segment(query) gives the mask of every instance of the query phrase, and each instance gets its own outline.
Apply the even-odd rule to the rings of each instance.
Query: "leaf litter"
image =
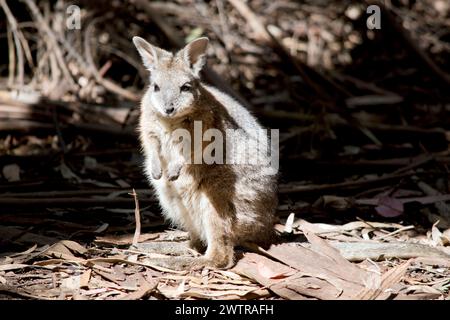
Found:
[[[305,241],[282,241],[265,250],[258,247],[249,252],[241,250],[236,264],[231,270],[213,270],[175,271],[153,265],[148,252],[128,248],[132,242],[132,236],[122,237],[99,237],[95,242],[84,244],[70,240],[59,241],[49,246],[32,246],[25,251],[2,256],[0,263],[0,291],[27,299],[262,299],[268,298],[301,300],[306,299],[447,299],[450,280],[450,257],[444,250],[448,242],[442,240],[444,233],[430,230],[428,239],[403,241],[398,239],[407,230],[401,224],[358,221],[339,226],[320,223],[314,224],[301,219],[288,218],[292,234],[305,237]],[[362,234],[364,230],[381,231],[385,234],[393,234],[392,230],[405,230],[391,235],[397,238],[395,242],[387,242],[374,239],[364,240]],[[372,245],[391,245],[392,255],[373,256],[368,249]],[[420,245],[423,250],[417,250],[415,255],[402,257],[400,247],[395,244]],[[179,231],[169,231],[168,238],[185,246],[186,233]],[[335,240],[338,235],[350,231],[358,231],[353,234],[360,241],[342,242]],[[160,232],[141,234],[144,246],[162,237]],[[351,258],[342,244],[367,254],[357,259]],[[430,254],[434,249],[439,254]]]

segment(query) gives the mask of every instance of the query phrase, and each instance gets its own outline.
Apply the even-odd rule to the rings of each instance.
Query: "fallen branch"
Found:
[[[329,242],[332,246],[339,250],[343,257],[350,261],[362,261],[366,259],[370,259],[376,261],[393,258],[402,259],[407,259],[419,257],[436,257],[450,259],[450,255],[436,248],[424,244],[401,242],[388,242],[384,243],[370,242]]]
[[[282,194],[303,193],[328,191],[332,190],[348,188],[354,188],[365,187],[369,185],[382,184],[394,180],[398,180],[404,178],[413,174],[414,173],[408,173],[396,174],[387,174],[377,178],[364,180],[350,181],[332,184],[312,185],[297,186],[281,185],[279,189],[279,193]]]
[[[97,198],[89,199],[91,198],[72,197],[70,198],[0,198],[0,206],[4,208],[30,208],[43,207],[52,208],[57,207],[62,208],[97,207],[130,207],[130,199],[113,199],[105,197],[106,198]],[[146,199],[140,201],[146,205],[154,204],[155,200]]]

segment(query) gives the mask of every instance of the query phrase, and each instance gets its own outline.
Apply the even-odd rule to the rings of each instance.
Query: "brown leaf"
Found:
[[[264,277],[271,279],[279,279],[286,278],[288,275],[285,273],[280,273],[278,270],[276,271],[272,269],[266,264],[261,261],[257,263],[257,267],[260,274]]]
[[[83,254],[88,250],[82,246],[74,241],[67,240],[63,240],[49,247],[43,254],[50,255],[54,257],[72,261],[83,261],[85,260],[75,256],[72,252],[80,254]]]
[[[311,248],[306,248],[298,244],[287,243],[279,245],[275,245],[265,252],[267,254],[308,276],[324,280],[335,287],[339,291],[341,292],[340,299],[352,299],[362,290],[368,285],[372,283],[377,276],[375,273],[364,270],[358,266],[348,261],[340,255],[339,251],[317,236],[306,230],[302,230],[311,244]]]
[[[87,251],[87,249],[81,245],[74,241],[68,240],[63,240],[59,242],[62,244],[71,250],[71,251],[82,255],[86,253]]]
[[[375,209],[378,214],[384,217],[395,217],[399,216],[404,213],[403,212],[404,208],[403,207],[403,203],[399,200],[395,198],[389,197],[382,197],[378,199],[378,205]]]
[[[411,260],[409,260],[391,269],[384,274],[382,276],[380,285],[377,285],[371,288],[371,287],[366,288],[362,291],[356,297],[357,299],[372,300],[374,299],[379,300],[390,298],[389,297],[391,293],[387,290],[399,282],[406,272],[410,264]]]
[[[91,276],[92,269],[88,269],[81,275],[80,280],[80,288],[87,288],[89,287],[89,283]]]
[[[254,280],[266,287],[276,294],[283,298],[293,300],[303,300],[312,297],[322,299],[336,299],[340,293],[334,286],[323,280],[306,276],[287,266],[263,256],[253,253],[246,253],[232,270]],[[282,279],[268,278],[260,273],[260,269],[256,268],[258,264],[262,264],[271,270],[277,270],[279,273],[291,276]]]
[[[138,290],[134,292],[129,294],[121,299],[122,300],[138,300],[143,298],[156,289],[158,282],[156,281],[153,282],[143,281],[140,286]]]
[[[10,164],[4,166],[2,172],[5,179],[9,181],[7,182],[13,182],[20,181],[20,167],[16,164]]]

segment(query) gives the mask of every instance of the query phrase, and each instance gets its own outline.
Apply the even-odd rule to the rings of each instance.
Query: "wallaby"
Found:
[[[168,265],[174,268],[183,269],[199,266],[207,266],[219,268],[228,268],[234,265],[234,246],[255,243],[263,246],[272,243],[274,235],[273,221],[277,202],[277,170],[267,170],[271,158],[266,149],[272,142],[257,121],[242,105],[223,92],[200,81],[200,72],[205,63],[209,38],[202,37],[191,42],[175,54],[152,45],[140,37],[133,37],[133,42],[150,74],[150,84],[141,101],[139,132],[145,159],[145,172],[158,197],[164,216],[175,225],[189,232],[190,246],[205,255],[188,259],[173,257]],[[201,138],[200,147],[185,148],[186,144],[176,133],[178,129],[192,137],[200,133]],[[208,150],[215,161],[193,161],[203,158]],[[249,163],[234,160],[247,157]],[[210,149],[213,138],[216,148]],[[258,163],[255,159],[264,160]]]

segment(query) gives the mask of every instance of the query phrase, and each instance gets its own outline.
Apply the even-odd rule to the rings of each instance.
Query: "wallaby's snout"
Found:
[[[171,106],[171,107],[165,109],[166,114],[168,115],[172,114],[175,109],[175,108]]]

